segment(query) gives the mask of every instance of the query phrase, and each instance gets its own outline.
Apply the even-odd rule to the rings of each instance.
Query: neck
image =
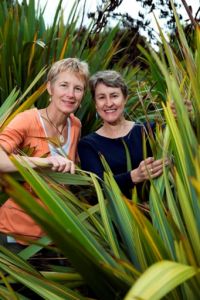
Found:
[[[118,121],[112,123],[106,122],[104,122],[102,128],[104,128],[106,130],[111,131],[115,131],[120,128],[124,126],[126,123],[127,122],[123,116],[122,118],[119,119],[121,120],[116,120]]]
[[[104,122],[103,126],[96,132],[100,134],[100,135],[111,138],[116,138],[124,136],[129,132],[132,127],[134,123],[134,122],[129,121],[124,118],[121,118],[121,119],[114,123],[112,123]]]
[[[50,104],[45,110],[46,114],[51,121],[56,127],[60,127],[61,125],[65,125],[66,123],[66,121],[68,117],[68,115],[64,114],[64,113],[57,110],[56,109],[56,113],[55,114],[55,110]]]

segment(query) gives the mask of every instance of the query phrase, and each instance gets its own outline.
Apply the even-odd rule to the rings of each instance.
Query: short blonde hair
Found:
[[[89,76],[89,69],[88,65],[85,61],[81,61],[77,58],[66,58],[55,62],[51,67],[47,75],[47,81],[51,82],[49,83],[54,83],[59,73],[66,71],[69,71],[77,74],[85,83],[85,87],[86,87],[88,82]]]

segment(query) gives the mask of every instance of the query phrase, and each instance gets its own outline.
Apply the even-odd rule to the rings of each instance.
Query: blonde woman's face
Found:
[[[75,73],[68,71],[64,71],[60,73],[59,73],[56,79],[53,83],[48,82],[47,85],[47,89],[51,97],[52,105],[54,105],[55,109],[57,109],[62,112],[66,114],[74,113],[79,106],[83,98],[84,94],[84,84],[85,84],[84,80]]]

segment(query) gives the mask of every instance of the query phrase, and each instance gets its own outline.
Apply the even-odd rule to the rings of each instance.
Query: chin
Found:
[[[63,109],[63,113],[67,114],[74,113],[75,112],[77,108],[75,107],[71,108]]]
[[[103,121],[110,122],[117,122],[120,118],[119,117],[111,116],[106,116],[106,118],[102,118],[105,120]]]
[[[69,114],[74,113],[74,110],[67,110],[69,111],[64,111],[65,116],[66,115],[71,115]]]
[[[105,123],[112,125],[119,123],[118,122],[118,120],[114,119],[116,120],[104,120],[104,124]]]

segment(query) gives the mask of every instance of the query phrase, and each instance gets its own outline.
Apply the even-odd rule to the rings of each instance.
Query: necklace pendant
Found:
[[[60,135],[59,138],[59,140],[61,144],[65,144],[64,143],[65,140],[63,135]]]

